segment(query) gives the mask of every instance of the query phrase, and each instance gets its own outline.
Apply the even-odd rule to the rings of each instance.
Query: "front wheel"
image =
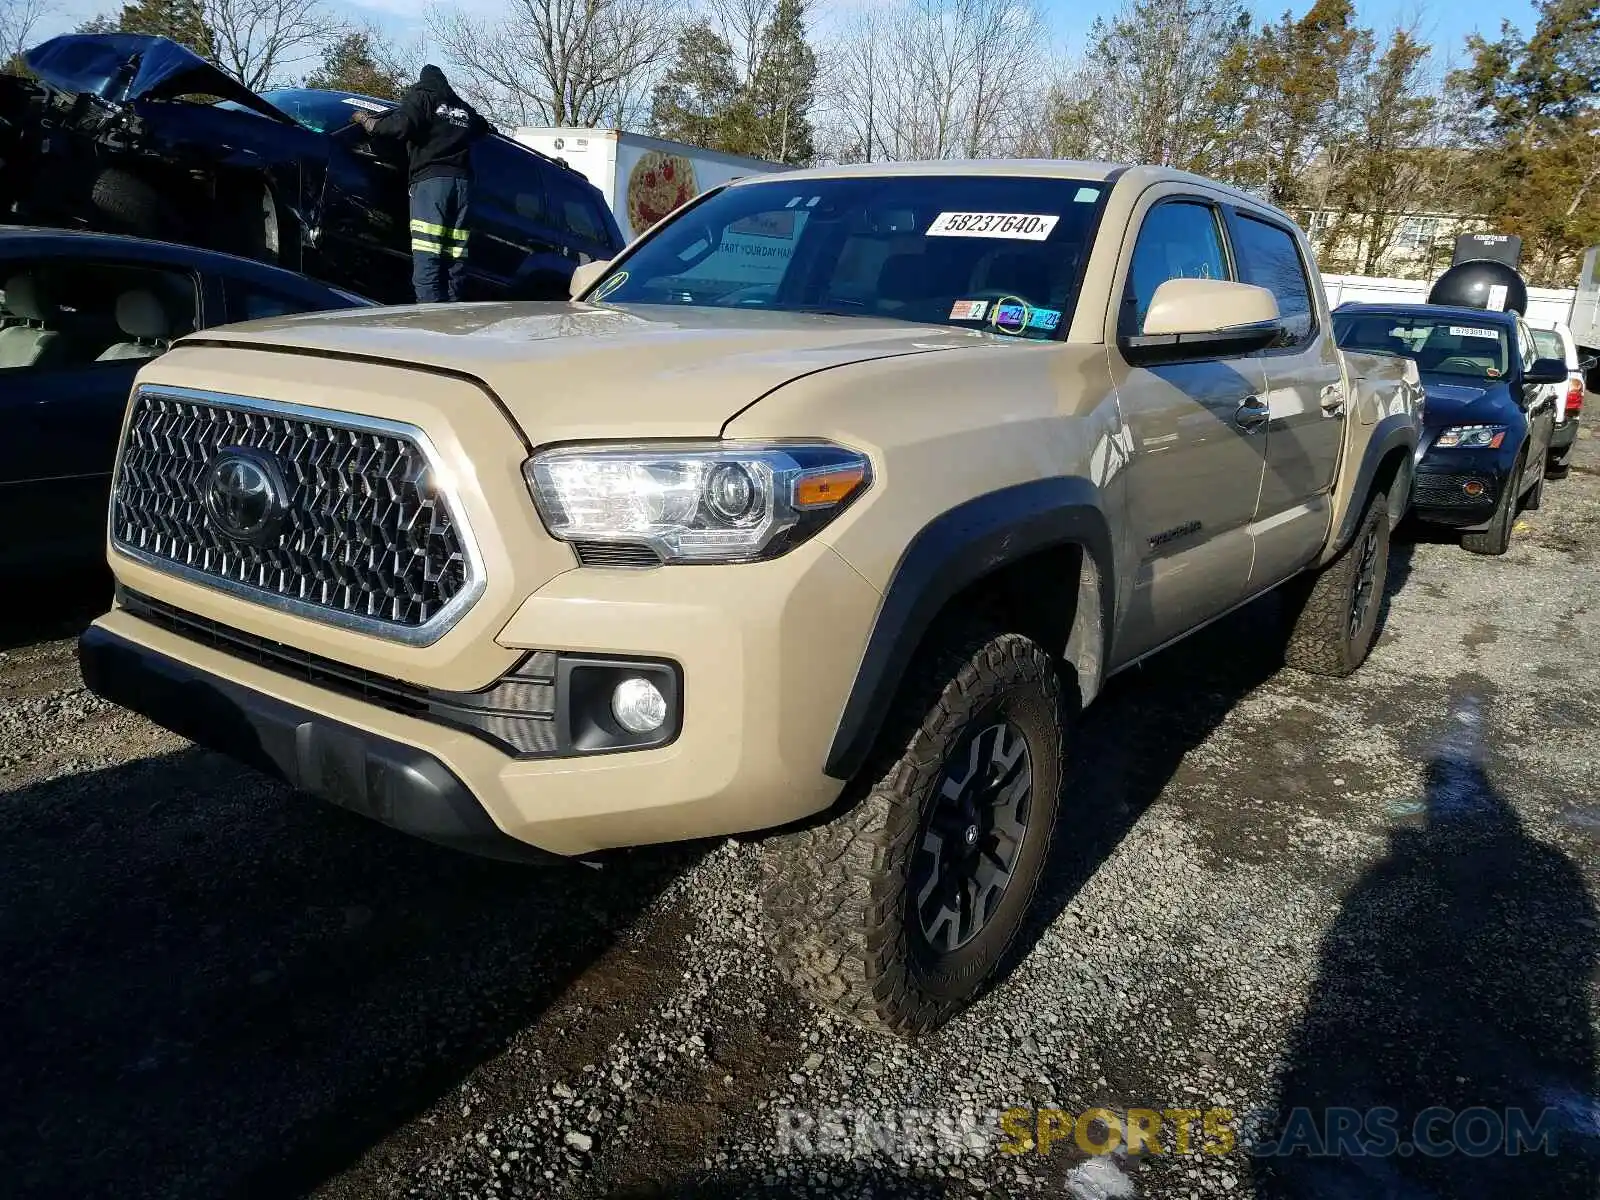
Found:
[[[1339,677],[1350,675],[1365,661],[1375,637],[1379,611],[1386,581],[1391,528],[1386,494],[1378,493],[1371,498],[1352,542],[1311,580],[1290,592],[1291,602],[1297,605],[1285,651],[1285,664],[1313,673]]]
[[[782,969],[799,991],[862,1026],[910,1036],[936,1028],[978,996],[1006,957],[1031,906],[1051,842],[1061,786],[1064,732],[1056,665],[1041,647],[1022,635],[974,630],[949,636],[933,647],[903,692],[862,782],[867,794],[847,812],[826,824],[773,838],[764,847],[763,867],[769,940]]]
[[[1522,483],[1523,463],[1519,460],[1508,477],[1491,521],[1485,530],[1463,534],[1462,547],[1469,552],[1489,556],[1504,555],[1508,550],[1512,535]]]

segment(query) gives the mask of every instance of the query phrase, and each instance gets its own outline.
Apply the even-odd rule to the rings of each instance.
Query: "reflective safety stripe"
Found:
[[[442,236],[447,240],[452,240],[465,241],[468,237],[468,229],[464,227],[446,228]]]
[[[462,258],[466,256],[467,252],[467,247],[464,243],[455,243],[446,245],[443,250],[444,256],[454,258]]]
[[[410,230],[414,233],[420,233],[440,238],[446,236],[448,231],[446,226],[413,218],[410,222]]]
[[[414,253],[424,253],[438,256],[444,254],[445,248],[441,242],[432,239],[420,237],[413,237],[411,241],[411,248]]]

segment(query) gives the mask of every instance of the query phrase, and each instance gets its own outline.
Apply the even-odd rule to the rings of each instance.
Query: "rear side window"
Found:
[[[1554,330],[1532,329],[1531,331],[1537,358],[1552,358],[1564,363],[1566,359],[1565,350],[1560,337]]]
[[[1196,202],[1167,202],[1157,206],[1147,214],[1135,245],[1129,277],[1129,295],[1133,310],[1134,329],[1141,332],[1156,290],[1163,283],[1172,278],[1229,279],[1216,211],[1209,205]]]
[[[586,241],[603,245],[608,241],[603,220],[591,195],[571,179],[552,174],[547,183],[551,213],[556,228]]]
[[[1271,290],[1277,299],[1281,318],[1287,330],[1287,344],[1300,344],[1309,339],[1314,330],[1314,311],[1308,279],[1294,238],[1286,229],[1239,213],[1235,226],[1235,252],[1241,281]]]

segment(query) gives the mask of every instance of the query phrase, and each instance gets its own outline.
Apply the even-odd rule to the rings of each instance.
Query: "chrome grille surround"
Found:
[[[145,385],[135,389],[113,484],[109,520],[111,540],[119,552],[156,570],[296,616],[409,645],[429,645],[441,638],[482,595],[486,582],[481,553],[436,450],[424,431],[408,423],[257,398],[165,385]],[[251,447],[275,454],[289,479],[286,527],[273,544],[258,548],[232,541],[218,531],[206,513],[202,483],[212,454],[227,446]]]

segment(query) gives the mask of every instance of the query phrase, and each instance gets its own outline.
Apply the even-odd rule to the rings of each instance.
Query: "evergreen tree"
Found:
[[[809,163],[815,156],[810,110],[815,100],[816,58],[805,37],[805,0],[778,0],[772,20],[761,33],[752,76],[741,80],[736,54],[729,40],[704,20],[690,25],[680,34],[673,63],[652,95],[651,132],[657,136],[728,153],[747,155],[795,165]]]
[[[742,94],[731,47],[706,21],[691,24],[679,34],[674,62],[653,91],[649,132],[660,137],[710,149],[728,150],[735,108]]]
[[[393,60],[387,49],[371,31],[358,29],[347,32],[323,48],[320,66],[305,79],[305,87],[325,90],[353,92],[380,99],[398,101],[409,84],[408,76]]]
[[[121,32],[143,34],[166,37],[187,47],[204,58],[214,58],[215,40],[201,0],[136,0],[123,7],[116,19],[116,29]]]
[[[808,165],[815,156],[812,124],[808,116],[814,103],[817,74],[816,58],[806,38],[805,11],[807,0],[779,0],[772,21],[763,34],[759,63],[748,89],[752,121],[750,153],[777,162],[794,165]]]
[[[1462,108],[1469,113],[1469,132],[1478,151],[1478,184],[1496,231],[1524,237],[1524,271],[1535,284],[1569,286],[1585,246],[1600,241],[1600,3],[1595,0],[1541,0],[1534,32],[1526,38],[1507,21],[1494,43],[1476,35],[1468,40],[1470,63],[1450,78]]]

